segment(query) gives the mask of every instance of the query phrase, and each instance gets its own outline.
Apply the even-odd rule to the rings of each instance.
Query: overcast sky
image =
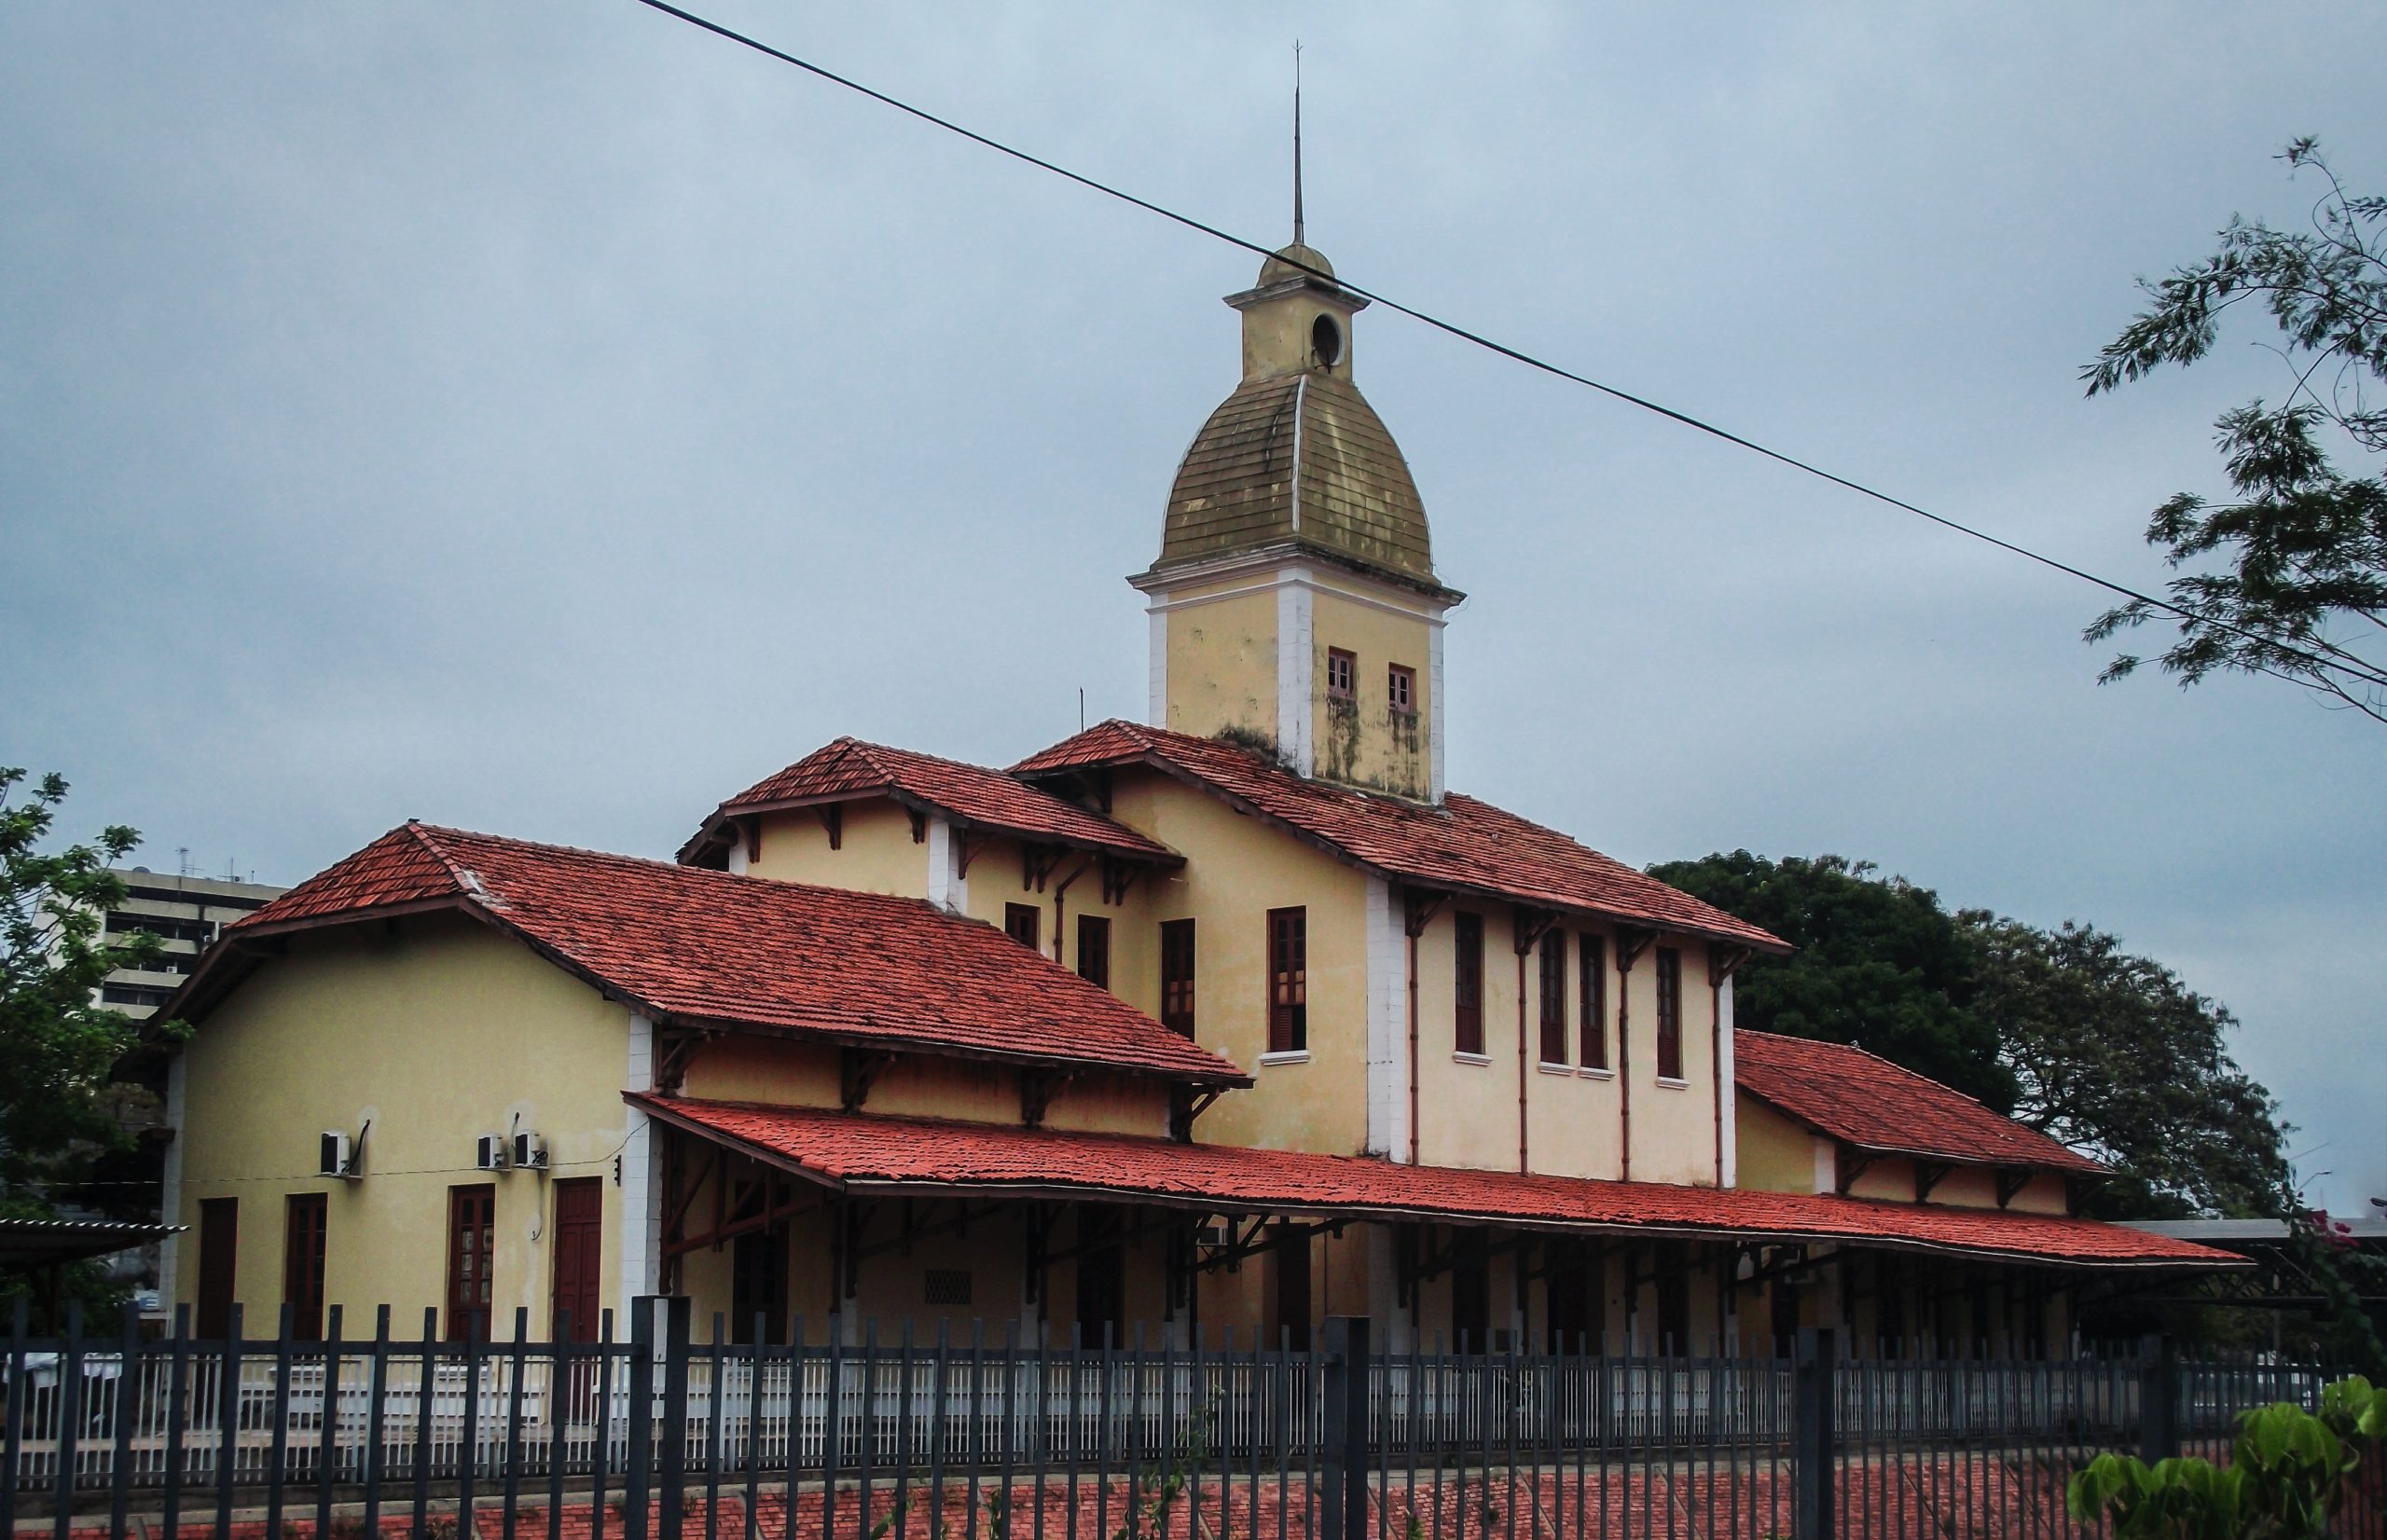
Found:
[[[1249,284],[1253,258],[1006,160],[626,1],[138,6],[20,1],[0,11],[0,761],[66,773],[76,826],[138,825],[146,858],[295,882],[407,818],[665,857],[719,799],[842,732],[1001,764],[1099,717],[1143,712],[1144,623],[1123,576],[1150,562],[1175,458],[1237,375],[1236,319],[1217,297]],[[1348,278],[2103,572],[2159,583],[2141,526],[2166,494],[2217,488],[2210,419],[2284,378],[2247,328],[2198,368],[2084,402],[2076,371],[2135,309],[2131,280],[2201,254],[2231,212],[2299,219],[2314,193],[2270,159],[2292,135],[2318,133],[2359,187],[2387,186],[2387,12],[2375,5],[1850,7],[821,5],[709,0],[711,14],[981,130],[1270,243],[1288,237],[1290,44],[1305,44],[1309,235]],[[2387,1053],[2380,1046],[2387,732],[2269,682],[2095,684],[2094,591],[1375,310],[1355,328],[1356,376],[1404,448],[1428,506],[1442,576],[1471,595],[1448,633],[1450,780],[1637,864],[1729,848],[1870,859],[1964,905],[2106,927],[2238,1012],[2240,1058],[2281,1095],[2311,1190],[2340,1210],[2387,1189]]]

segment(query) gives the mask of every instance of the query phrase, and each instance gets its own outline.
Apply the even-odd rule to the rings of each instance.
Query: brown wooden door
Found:
[[[601,1228],[601,1177],[560,1179],[555,1183],[555,1216],[552,1333],[556,1341],[594,1341],[598,1336],[600,1310]]]
[[[202,1338],[221,1338],[228,1333],[232,1307],[236,1297],[238,1200],[232,1198],[204,1199],[200,1205],[199,1249],[199,1280],[196,1327]]]
[[[447,1333],[449,1341],[490,1341],[493,1294],[491,1273],[494,1231],[494,1186],[479,1185],[450,1188]]]
[[[285,1205],[284,1302],[291,1307],[294,1340],[317,1342],[323,1338],[327,1213],[327,1195],[320,1192],[290,1195]]]

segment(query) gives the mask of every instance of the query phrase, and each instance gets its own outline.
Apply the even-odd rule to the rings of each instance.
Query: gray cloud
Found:
[[[1235,373],[1230,292],[1253,265],[624,4],[13,7],[0,21],[0,520],[7,551],[0,758],[65,770],[82,813],[289,880],[408,816],[661,854],[719,797],[840,731],[1000,762],[1075,727],[1079,687],[1097,716],[1140,710],[1142,628],[1122,575],[1150,559],[1173,460]],[[2221,406],[2278,385],[2274,360],[2234,343],[2211,366],[2084,404],[2073,373],[2132,308],[2128,278],[2194,254],[2232,209],[2296,218],[2308,199],[2267,158],[2291,134],[2319,132],[2365,186],[2387,180],[2375,69],[2387,22],[2350,5],[2276,17],[2153,7],[1598,9],[1570,7],[815,7],[722,0],[718,14],[976,125],[1265,240],[1286,226],[1285,44],[1307,43],[1311,234],[1348,275],[2103,571],[2159,581],[2135,530],[2161,496],[2215,481],[2206,424]],[[1359,376],[1416,469],[1447,579],[1475,595],[1452,629],[1452,778],[1637,862],[1729,846],[1869,856],[1963,902],[2115,928],[2239,1011],[2242,1057],[2283,1094],[2336,1206],[2387,1189],[2378,1003],[2380,736],[2272,687],[2094,687],[2090,592],[1374,311],[1355,337]]]

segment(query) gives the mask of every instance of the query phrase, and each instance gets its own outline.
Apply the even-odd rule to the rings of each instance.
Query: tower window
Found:
[[[1341,361],[1343,347],[1342,331],[1331,316],[1321,314],[1314,321],[1311,332],[1312,351],[1318,365],[1331,368]]]
[[[1602,937],[1587,935],[1580,938],[1580,1020],[1581,1064],[1586,1068],[1608,1069],[1605,993],[1605,944]]]
[[[1010,903],[1005,906],[1005,931],[1012,939],[1031,949],[1038,949],[1040,942],[1040,911],[1034,906],[1017,903]]]
[[[1681,989],[1681,954],[1677,949],[1660,947],[1656,953],[1657,1003],[1657,1070],[1661,1079],[1684,1079]]]
[[[1327,667],[1327,693],[1331,701],[1350,702],[1356,697],[1356,654],[1341,649],[1329,649]]]
[[[1481,1054],[1484,1052],[1483,1004],[1483,923],[1481,915],[1462,911],[1454,915],[1455,960],[1455,1050],[1461,1053]]]
[[[1415,711],[1415,678],[1414,668],[1393,664],[1388,670],[1387,686],[1390,709],[1396,713],[1410,714]]]

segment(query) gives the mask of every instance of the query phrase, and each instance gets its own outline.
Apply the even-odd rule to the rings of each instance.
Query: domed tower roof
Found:
[[[1415,587],[1442,591],[1433,571],[1427,516],[1410,470],[1389,433],[1352,380],[1348,323],[1366,301],[1337,284],[1324,254],[1297,241],[1267,258],[1256,287],[1227,298],[1244,316],[1244,380],[1208,418],[1183,457],[1168,497],[1162,548],[1152,571],[1260,551],[1293,547]]]

